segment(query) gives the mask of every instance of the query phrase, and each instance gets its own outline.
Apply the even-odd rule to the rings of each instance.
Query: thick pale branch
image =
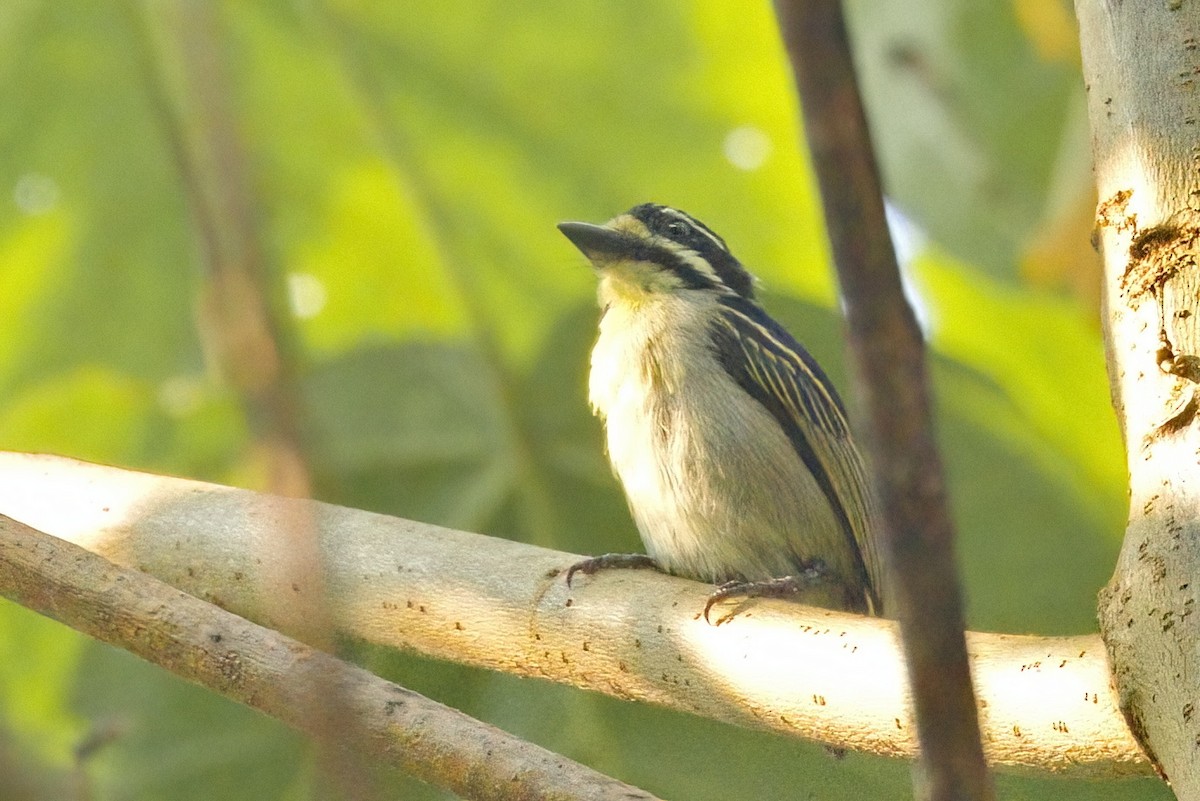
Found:
[[[0,453],[0,512],[272,626],[261,602],[263,569],[279,521],[289,519],[294,504],[306,504],[316,524],[326,559],[326,588],[334,620],[344,634],[457,662],[551,680],[731,722],[811,738],[841,747],[909,758],[916,750],[895,623],[771,601],[749,602],[722,625],[708,625],[700,615],[709,587],[644,571],[618,571],[580,579],[568,590],[560,572],[578,556],[311,501],[283,499],[210,484],[101,467],[55,457]],[[1118,711],[1103,649],[1097,636],[1046,638],[971,633],[968,640],[988,755],[992,762],[1092,777],[1146,773],[1145,761]],[[312,589],[298,576],[289,591],[302,596]]]
[[[1129,470],[1130,516],[1116,570],[1100,599],[1100,623],[1125,711],[1179,799],[1200,799],[1200,715],[1195,714],[1197,691],[1194,677],[1200,674],[1200,615],[1193,615],[1200,598],[1200,371],[1200,182],[1197,125],[1200,115],[1200,10],[1195,2],[1121,3],[1110,0],[1076,0],[1099,199],[1095,232],[1104,255],[1107,356],[1113,398],[1124,433]]]
[[[324,735],[324,724],[310,710],[329,687],[338,688],[338,703],[351,706],[352,716],[339,715],[338,747],[356,754],[366,753],[468,799],[652,799],[651,795],[497,729],[171,587],[146,574],[112,564],[101,557],[5,517],[0,517],[0,595],[137,655],[187,679],[268,714],[310,734]]]

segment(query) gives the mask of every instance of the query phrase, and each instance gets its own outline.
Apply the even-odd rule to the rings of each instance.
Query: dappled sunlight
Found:
[[[0,216],[0,448],[85,459],[0,454],[0,511],[228,610],[331,650],[344,644],[402,680],[491,723],[654,785],[663,796],[711,801],[785,797],[896,798],[909,793],[910,765],[865,757],[834,761],[805,738],[876,737],[874,753],[907,753],[906,689],[892,626],[767,599],[717,605],[711,625],[699,617],[710,586],[645,571],[610,571],[564,583],[573,554],[639,549],[637,525],[606,460],[603,425],[587,408],[588,351],[597,336],[593,273],[554,226],[653,200],[689,209],[721,231],[761,283],[763,305],[820,363],[852,412],[857,408],[825,221],[807,131],[773,4],[512,3],[411,0],[397,4],[16,3],[0,20],[6,63]],[[1131,103],[1080,76],[1067,1],[1001,3],[844,3],[906,289],[933,347],[930,381],[972,623],[1022,633],[1093,631],[1096,593],[1109,577],[1128,509],[1125,455],[1110,404],[1097,316],[1056,289],[1097,286],[1088,237],[1094,218],[1084,86],[1121,123]],[[6,601],[0,627],[13,663],[0,670],[0,705],[23,774],[94,773],[93,797],[285,798],[318,788],[323,759],[280,727],[231,715],[225,700],[131,668],[132,660]],[[1003,661],[979,673],[987,693],[1026,693],[1047,709],[1093,691],[1070,687],[1045,659],[1031,674]],[[1055,238],[1053,288],[1030,277],[1021,260],[1066,209],[1078,207],[1087,226]],[[1156,98],[1196,98],[1184,26],[1140,55],[1182,62]],[[1139,791],[1005,778],[1001,796],[1139,798]],[[119,712],[134,723],[96,758],[73,762],[80,726]],[[998,701],[983,716],[1032,740],[1064,718],[1021,723]],[[632,494],[657,499],[663,477],[632,470],[623,481]],[[1125,355],[1128,377],[1158,369],[1142,349]],[[1129,151],[1145,174],[1133,203],[1156,191],[1144,152]],[[1159,330],[1153,302],[1129,322]],[[50,698],[73,716],[35,719]],[[388,793],[419,800],[438,791],[402,786]],[[296,495],[289,501],[204,480]],[[221,294],[241,272],[256,286]],[[66,644],[86,656],[77,665],[57,656]],[[51,729],[64,748],[50,752],[38,738]],[[125,465],[203,481],[121,471]],[[662,705],[616,704],[598,694]]]
[[[881,621],[790,604],[754,601],[739,605],[736,616],[723,618],[719,625],[710,625],[701,618],[677,632],[679,645],[711,679],[712,687],[745,704],[756,717],[774,718],[799,731],[838,731],[840,741],[895,740],[897,731],[908,728],[907,691],[895,626],[880,628]],[[729,611],[716,607],[711,619]]]
[[[198,481],[126,470],[54,456],[0,452],[0,513],[36,529],[85,548],[123,566],[136,568],[180,589],[268,625],[278,625],[306,603],[321,602],[321,585],[307,564],[296,564],[286,538],[280,537],[281,526],[295,524],[311,502],[280,498]],[[263,598],[281,599],[283,604],[263,609]]]
[[[710,586],[645,570],[608,570],[565,584],[564,572],[577,555],[302,499],[287,499],[197,481],[132,472],[58,457],[0,453],[0,513],[84,546],[120,564],[140,570],[237,614],[304,638],[311,621],[292,619],[309,604],[320,601],[341,636],[516,675],[536,677],[735,723],[884,755],[912,757],[915,736],[908,722],[906,682],[894,622],[762,599],[716,605],[709,624],[701,615]],[[1107,666],[1099,637],[1043,638],[973,633],[967,637],[979,688],[987,754],[1000,764],[1047,765],[1059,771],[1137,773],[1144,764],[1107,685]],[[277,532],[297,515],[307,515],[320,539],[325,574],[319,582],[281,554],[291,546]]]
[[[1116,130],[1096,168],[1099,186],[1095,230],[1105,262],[1104,272],[1109,296],[1123,299],[1119,314],[1112,314],[1108,332],[1113,341],[1124,342],[1123,348],[1113,348],[1108,355],[1115,380],[1115,398],[1128,442],[1137,442],[1154,434],[1161,423],[1181,409],[1174,377],[1145,366],[1159,364],[1159,332],[1165,326],[1161,314],[1176,303],[1173,286],[1164,289],[1160,270],[1169,272],[1194,264],[1193,256],[1185,255],[1179,264],[1134,258],[1134,247],[1143,235],[1157,227],[1191,223],[1172,200],[1181,177],[1164,172],[1161,166],[1169,147],[1166,141],[1147,141],[1140,125]],[[1130,448],[1130,472],[1136,482],[1142,455]],[[1181,332],[1168,325],[1178,344]],[[1194,459],[1183,462],[1191,469]],[[1129,113],[1126,108],[1115,113]]]
[[[1104,724],[1117,709],[1117,701],[1099,639],[1094,636],[1051,638],[998,635],[971,635],[972,671],[978,694],[990,700],[980,711],[982,725],[1016,741],[1035,733],[1031,727],[1038,726],[1043,734],[1048,730],[1060,736],[1064,743],[1076,740],[1097,742],[1111,735],[1112,729]],[[1064,751],[1063,762],[1070,761],[1070,751]]]
[[[118,470],[48,455],[0,452],[0,513],[31,527],[99,553],[105,553],[107,540],[125,529],[137,518],[139,510],[152,499],[159,487],[160,478],[149,474]]]

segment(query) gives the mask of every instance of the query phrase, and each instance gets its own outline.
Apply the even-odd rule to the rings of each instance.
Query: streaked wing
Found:
[[[731,376],[778,420],[804,463],[813,475],[842,526],[850,550],[857,555],[861,574],[856,577],[868,590],[874,610],[880,610],[880,562],[868,528],[875,523],[865,467],[852,438],[843,406],[830,382],[813,358],[756,304],[739,297],[722,297],[721,314],[713,332],[716,348]]]

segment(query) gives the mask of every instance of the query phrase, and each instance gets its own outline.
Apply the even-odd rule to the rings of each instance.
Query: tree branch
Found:
[[[956,563],[953,526],[948,509],[940,459],[933,431],[923,338],[904,294],[884,212],[882,191],[839,0],[776,0],[776,9],[803,107],[804,126],[821,192],[827,226],[845,306],[856,389],[865,413],[864,429],[884,521],[878,535],[886,558],[885,610],[899,620],[913,693],[924,774],[918,796],[936,799],[991,799],[994,793],[984,758],[964,635],[965,626]]]
[[[203,277],[197,300],[197,328],[209,367],[236,393],[252,436],[245,458],[261,470],[269,492],[292,497],[311,497],[312,479],[302,435],[302,406],[297,392],[293,354],[289,352],[289,321],[272,292],[271,273],[263,247],[247,149],[231,101],[235,94],[225,61],[220,12],[212,3],[147,4],[129,0],[124,4],[134,31],[145,88],[177,168],[198,247]],[[369,773],[355,764],[355,754],[342,752],[332,760],[349,709],[338,715],[337,687],[313,694],[323,702],[316,712],[326,723],[318,738],[321,770],[332,778],[347,799],[367,799],[376,794],[369,785]],[[321,581],[321,557],[309,518],[301,515],[277,521],[276,539],[287,539],[291,546],[270,559],[280,575],[306,573],[314,586]],[[264,597],[286,599],[275,614],[292,616],[288,629],[314,647],[332,651],[332,626],[322,594],[315,591],[300,604],[287,597],[283,581]]]
[[[339,715],[338,748],[366,753],[386,763],[465,798],[495,801],[518,799],[653,799],[650,794],[605,776],[564,757],[514,737],[374,675],[173,588],[141,572],[121,567],[78,547],[0,515],[0,594],[98,639],[124,649],[175,674],[267,714],[309,734],[322,733],[324,724],[311,712],[327,686],[338,687],[338,703],[351,705],[352,716]]]
[[[1130,515],[1115,573],[1100,597],[1100,624],[1125,712],[1179,798],[1200,799],[1200,715],[1195,714],[1197,695],[1193,677],[1200,675],[1200,615],[1193,615],[1200,597],[1200,477],[1197,467],[1200,438],[1198,355],[1200,351],[1200,178],[1197,173],[1197,123],[1200,118],[1200,95],[1195,84],[1200,73],[1200,12],[1194,3],[1125,4],[1099,0],[1076,0],[1099,198],[1095,233],[1103,251],[1106,349],[1113,399],[1125,439],[1130,479]]]
[[[55,457],[0,453],[0,512],[263,623],[276,626],[263,602],[264,560],[285,544],[272,540],[276,520],[300,503],[312,514],[326,559],[327,596],[338,630],[347,636],[484,668],[550,680],[742,725],[816,740],[839,747],[910,759],[916,750],[895,623],[775,601],[749,601],[721,625],[708,625],[699,615],[710,588],[703,584],[642,571],[618,571],[580,580],[568,591],[560,572],[580,556],[311,501],[278,498],[212,484],[103,467]],[[1096,635],[1046,638],[973,633],[968,638],[989,759],[995,763],[1091,777],[1144,774],[1148,769],[1118,710],[1101,644]],[[297,575],[290,591],[297,596],[312,592],[304,577]]]

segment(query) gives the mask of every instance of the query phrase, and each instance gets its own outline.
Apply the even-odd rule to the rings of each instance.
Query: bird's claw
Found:
[[[728,581],[718,586],[708,597],[703,612],[704,620],[711,624],[710,615],[711,608],[719,602],[733,597],[750,598],[766,597],[771,598],[787,598],[798,594],[824,581],[830,575],[830,571],[822,560],[814,560],[799,574],[758,581]]]
[[[632,554],[610,553],[595,557],[589,558],[573,564],[567,571],[565,580],[569,589],[576,573],[591,575],[603,569],[616,568],[636,569],[641,568],[658,569],[658,565],[653,558],[645,554]]]

